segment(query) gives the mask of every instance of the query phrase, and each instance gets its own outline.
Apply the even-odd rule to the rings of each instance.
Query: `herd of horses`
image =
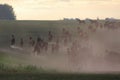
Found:
[[[37,38],[35,41],[30,35],[29,39],[28,44],[29,42],[29,46],[33,48],[33,52],[38,54],[38,55],[46,52],[47,54],[47,52],[50,53],[58,53],[60,52],[62,47],[65,47],[65,51],[69,54],[75,53],[74,54],[73,56],[80,51],[81,46],[81,42],[84,41],[85,41],[86,45],[88,43],[89,37],[89,32],[87,31],[80,28],[82,27],[80,27],[82,25],[85,25],[86,24],[85,20],[82,20],[76,19],[80,25],[80,26],[79,25],[78,27],[74,29],[74,32],[76,32],[76,36],[72,34],[74,33],[68,29],[66,28],[62,28],[60,34],[61,32],[60,36],[58,36],[51,31],[48,31],[48,33],[47,40],[43,40],[41,37],[37,37]],[[87,28],[89,31],[90,29],[90,32],[96,32],[97,28],[103,28],[112,29],[110,30],[118,29],[120,25],[120,22],[114,21],[113,22],[109,21],[104,21],[104,23],[102,23],[98,20],[89,20],[90,22]],[[21,38],[20,41],[20,45],[23,49],[24,47],[24,45],[25,43],[23,38]],[[11,45],[15,45],[15,36],[13,35],[12,34]],[[94,24],[94,28],[93,26]]]

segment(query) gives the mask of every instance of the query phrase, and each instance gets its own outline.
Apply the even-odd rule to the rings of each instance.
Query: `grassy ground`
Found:
[[[80,74],[74,73],[76,74],[72,73],[58,73],[57,71],[53,70],[45,70],[42,68],[38,68],[35,66],[31,65],[27,65],[23,66],[24,65],[11,66],[10,64],[14,64],[17,62],[17,59],[15,63],[14,59],[9,59],[8,57],[10,56],[6,54],[8,53],[0,52],[0,56],[1,54],[0,59],[0,80],[120,80],[120,74],[84,74],[78,73]],[[8,62],[9,64],[8,66]],[[10,62],[12,63],[10,63],[9,62]]]
[[[57,72],[55,70],[45,69],[44,69],[41,67],[36,67],[35,65],[31,64],[28,63],[29,59],[26,59],[26,58],[25,54],[24,56],[22,55],[21,57],[21,54],[15,54],[7,53],[0,51],[0,72],[2,73],[6,72],[5,73],[7,72],[10,73],[8,72],[12,73],[10,72],[15,73],[13,72],[17,73],[15,72],[19,73],[17,72],[24,73],[24,72],[27,73],[31,72],[34,73],[34,72],[37,73],[35,72],[40,73],[50,73],[48,72],[52,73]]]
[[[17,54],[8,53],[1,51],[0,52],[0,64],[10,65],[21,64],[22,63],[23,65],[25,61],[23,60],[25,56],[23,57],[22,57]]]
[[[0,80],[120,80],[120,74],[77,74],[59,73],[58,75],[58,72],[54,70],[45,70],[42,68],[37,68],[36,66],[32,65],[20,65],[26,63],[25,56],[21,57],[16,55],[17,54],[9,54],[8,56],[8,53],[0,52]],[[79,23],[75,21],[71,22],[63,21],[0,21],[0,48],[3,47],[9,46],[10,44],[11,35],[14,34],[15,34],[16,40],[17,42],[15,43],[19,44],[19,40],[22,36],[24,38],[27,43],[29,36],[33,36],[33,37],[36,41],[36,37],[41,36],[41,37],[46,39],[47,35],[49,30],[54,31],[52,32],[56,34],[60,32],[61,32],[62,28],[69,28],[70,30],[71,31],[76,32],[78,26],[82,28],[89,25],[79,25]],[[15,65],[14,67],[10,65]]]
[[[44,74],[36,73],[38,74],[32,73],[27,74],[25,73],[18,73],[14,74],[16,73],[8,74],[10,73],[2,74],[4,73],[0,74],[0,80],[120,80],[120,74],[114,75],[116,74]]]

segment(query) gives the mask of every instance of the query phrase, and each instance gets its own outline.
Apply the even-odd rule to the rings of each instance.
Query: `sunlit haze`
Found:
[[[112,18],[110,17],[116,18],[120,18],[120,0],[0,0],[0,4],[8,4],[13,6],[11,7],[13,7],[18,20],[57,20],[65,18],[78,18],[82,19],[89,18],[96,19],[98,17],[101,19],[103,19],[107,17]]]

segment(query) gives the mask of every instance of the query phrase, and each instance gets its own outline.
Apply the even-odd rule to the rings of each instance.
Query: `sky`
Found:
[[[65,18],[77,18],[84,19],[88,18],[95,19],[98,17],[101,19],[103,19],[107,17],[112,18],[110,17],[120,19],[120,0],[0,0],[0,4],[7,4],[11,5],[14,9],[15,13],[17,17],[17,20],[59,20]]]

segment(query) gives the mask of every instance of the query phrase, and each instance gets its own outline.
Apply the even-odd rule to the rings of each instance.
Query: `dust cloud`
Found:
[[[61,45],[61,49],[58,51],[60,52],[52,53],[48,51],[48,53],[41,53],[40,55],[36,55],[33,53],[32,52],[31,61],[32,63],[37,66],[41,66],[45,68],[48,68],[55,69],[62,72],[70,72],[87,73],[108,73],[119,72],[120,70],[120,40],[119,33],[120,35],[120,30],[111,31],[106,29],[104,29],[96,31],[96,33],[92,35],[90,35],[88,42],[83,42],[85,41],[79,42],[79,41],[77,42],[82,44],[81,45],[78,51],[74,52],[70,53],[72,54],[67,53],[67,47],[63,45]],[[71,44],[72,43],[69,43],[69,47]]]
[[[30,48],[24,48],[20,53],[20,50],[10,49],[5,51],[14,55],[13,57],[18,57],[16,58],[21,59],[22,56],[23,62],[26,62],[24,63],[29,64],[34,65],[38,67],[42,67],[45,69],[52,69],[56,70],[60,72],[67,72],[84,73],[108,73],[119,72],[120,70],[120,33],[120,29],[110,30],[106,28],[101,28],[99,29],[98,29],[94,32],[92,34],[92,32],[88,34],[88,38],[81,39],[80,40],[78,36],[73,38],[72,42],[70,41],[69,43],[69,41],[65,44],[62,40],[61,43],[59,45],[59,50],[54,52],[51,51],[51,45],[48,46],[48,50],[46,52],[44,51],[38,54],[34,52],[32,47]],[[23,59],[22,55],[23,56],[25,57]],[[4,51],[6,50],[2,50]],[[16,55],[18,56],[15,56]]]

